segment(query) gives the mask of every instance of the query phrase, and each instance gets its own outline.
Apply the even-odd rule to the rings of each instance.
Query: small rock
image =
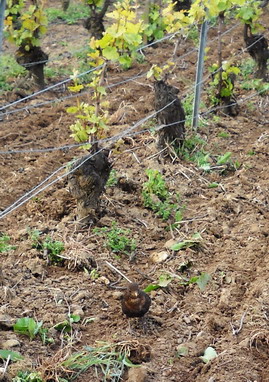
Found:
[[[143,366],[136,368],[135,367],[131,367],[128,372],[128,378],[127,382],[145,382],[147,375],[147,369]]]
[[[160,263],[164,261],[168,258],[169,254],[165,251],[163,251],[158,253],[156,252],[152,253],[150,256],[151,260],[155,263]]]
[[[4,341],[2,344],[2,348],[4,349],[8,349],[18,346],[20,346],[20,342],[16,339],[11,339]]]

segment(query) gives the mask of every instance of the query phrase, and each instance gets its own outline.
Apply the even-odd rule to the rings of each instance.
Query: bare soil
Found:
[[[135,350],[132,360],[142,365],[143,369],[127,369],[122,380],[137,381],[228,382],[269,381],[269,328],[268,244],[269,240],[268,109],[269,95],[255,96],[255,90],[244,91],[237,86],[236,93],[241,112],[234,118],[220,115],[218,121],[209,114],[198,132],[207,142],[207,149],[216,156],[231,150],[233,159],[241,163],[239,169],[222,174],[216,171],[204,172],[194,164],[181,158],[174,161],[164,161],[157,155],[156,136],[146,132],[124,139],[118,150],[111,151],[113,166],[121,180],[116,186],[107,188],[102,198],[102,216],[97,224],[98,227],[110,226],[115,220],[119,227],[129,229],[138,246],[134,256],[122,255],[118,257],[106,248],[104,238],[93,233],[93,227],[80,230],[76,228],[76,203],[69,194],[65,176],[0,220],[0,231],[9,235],[16,249],[0,254],[0,263],[3,273],[0,300],[0,348],[9,347],[7,340],[14,340],[12,350],[20,352],[25,358],[23,362],[11,363],[8,372],[13,377],[19,369],[35,368],[43,370],[47,364],[55,364],[60,351],[81,351],[85,345],[96,346],[96,341],[116,342],[127,341]],[[1,154],[0,200],[2,211],[39,184],[62,165],[85,154],[79,148],[37,152],[30,150],[52,148],[75,143],[70,136],[69,126],[74,121],[65,108],[75,103],[73,98],[60,100],[71,93],[63,86],[30,98],[7,109],[11,113],[2,117],[0,135],[1,151],[23,150],[19,153]],[[113,122],[109,133],[110,137],[124,132],[132,125],[154,111],[152,83],[144,76],[111,88],[108,94]],[[141,193],[142,185],[147,179],[145,172],[147,168],[160,170],[171,192],[179,192],[184,209],[184,218],[176,230],[165,229],[168,224],[144,207]],[[105,261],[109,261],[130,279],[138,282],[141,288],[158,281],[160,275],[168,273],[176,276],[168,286],[151,292],[152,304],[147,317],[147,330],[135,325],[130,333],[128,321],[121,311],[120,295],[127,282],[107,266]],[[88,38],[87,32],[79,22],[75,25],[52,24],[42,43],[43,48],[49,55],[51,67],[71,65],[70,47],[79,49],[87,44]],[[31,341],[27,337],[13,333],[12,324],[22,316],[33,317],[48,328],[66,319],[69,312],[81,314],[81,321],[74,325],[71,339],[54,330],[49,331],[55,342],[44,346],[38,337]],[[192,41],[181,39],[177,53],[178,68],[169,78],[169,83],[180,88],[179,96],[188,94],[193,89],[197,52],[181,57],[195,47]],[[161,64],[173,53],[174,45],[169,42],[162,42],[156,49],[148,48],[145,52],[147,62],[136,64],[128,71],[111,70],[108,74],[108,86],[146,72],[153,62]],[[64,242],[65,248],[63,255],[70,259],[63,266],[49,265],[46,256],[33,248],[27,229],[37,229],[53,238]],[[242,28],[240,24],[224,37],[224,60],[237,55],[236,64],[250,58],[244,48]],[[173,242],[190,238],[194,232],[200,232],[203,240],[199,248],[173,252],[168,247]],[[182,285],[178,277],[190,277],[209,272],[211,280],[202,292],[196,284]],[[210,345],[219,355],[206,365],[200,357]],[[79,377],[79,381],[101,381],[92,368]],[[206,66],[216,61],[217,45],[216,41],[211,43]],[[21,99],[16,92],[1,95],[1,105]],[[154,263],[153,254],[168,253],[166,260]],[[217,36],[217,30],[214,26],[209,33],[209,42]],[[190,261],[193,265],[182,273],[180,266]],[[95,267],[100,277],[94,280],[89,274]],[[184,346],[189,350],[185,356],[180,356],[178,349]],[[5,43],[5,52],[13,52],[14,48]],[[27,95],[35,90],[32,83],[29,89],[23,89]],[[221,184],[216,188],[207,187],[212,181]],[[202,98],[207,100],[207,85]],[[226,138],[220,136],[221,131],[229,134]],[[133,131],[145,129],[144,124]],[[62,79],[54,78],[49,85]],[[56,176],[65,174],[63,169]]]

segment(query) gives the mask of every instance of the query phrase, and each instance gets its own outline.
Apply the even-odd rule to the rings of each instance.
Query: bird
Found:
[[[142,318],[148,311],[150,307],[151,303],[151,299],[149,295],[140,289],[137,283],[130,283],[127,288],[123,296],[121,301],[122,311],[128,318]]]

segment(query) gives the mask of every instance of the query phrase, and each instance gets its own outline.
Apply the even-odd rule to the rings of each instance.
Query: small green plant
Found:
[[[70,25],[75,24],[79,21],[77,20],[83,19],[89,16],[89,10],[88,6],[82,3],[71,3],[67,10],[66,11],[62,10],[62,9],[49,7],[45,11],[49,23],[55,22],[56,21],[60,19]]]
[[[19,77],[25,75],[26,71],[23,67],[16,62],[15,58],[9,55],[1,55],[0,58],[0,91],[4,91],[11,90],[14,88],[14,79]]]
[[[13,246],[8,244],[10,240],[10,238],[9,236],[4,234],[0,234],[0,253],[7,252],[11,250],[16,249],[16,246]]]
[[[255,68],[255,62],[251,59],[246,59],[248,60],[244,60],[240,65],[240,75],[244,80],[248,79],[250,75],[254,72]]]
[[[28,371],[19,371],[16,376],[12,379],[12,382],[44,382],[41,376],[38,372],[32,371],[26,370]]]
[[[150,284],[143,290],[148,293],[154,290],[167,287],[173,280],[177,279],[181,285],[186,285],[197,284],[199,288],[201,291],[205,290],[206,286],[211,279],[211,276],[207,273],[202,273],[198,276],[194,276],[189,278],[186,277],[181,275],[172,274],[166,273],[168,274],[161,274],[159,278],[158,282],[157,282],[153,284]]]
[[[118,182],[118,180],[117,173],[115,169],[112,169],[110,173],[109,177],[106,184],[106,187],[111,187],[115,186]]]
[[[2,359],[7,360],[8,358],[12,361],[15,362],[21,360],[25,359],[24,358],[20,353],[9,350],[1,350],[0,348],[0,359]]]
[[[205,349],[204,354],[203,356],[200,356],[201,360],[205,363],[207,363],[216,358],[218,355],[216,351],[213,347],[209,347]]]
[[[211,103],[215,106],[220,104],[224,99],[226,103],[232,101],[234,94],[234,84],[236,76],[240,73],[240,69],[238,67],[230,65],[228,62],[223,62],[221,68],[219,68],[218,64],[214,64],[208,69],[212,74],[212,80],[210,83],[209,96]]]
[[[208,188],[217,188],[219,185],[219,183],[213,182],[209,184],[208,183]]]
[[[136,250],[136,241],[130,237],[130,230],[124,229],[117,226],[116,222],[113,222],[111,227],[94,228],[93,232],[99,235],[104,235],[106,238],[106,247],[110,249],[112,252],[121,254],[121,253],[125,254],[130,255]]]
[[[228,132],[224,131],[218,133],[218,137],[225,138],[229,138],[230,136],[230,134]]]
[[[269,90],[269,84],[265,82],[261,79],[249,79],[251,80],[246,80],[241,83],[241,88],[245,90],[256,90],[260,95],[264,95],[268,94]]]
[[[194,276],[189,279],[189,280],[184,282],[184,284],[197,284],[200,290],[203,291],[204,291],[208,283],[211,279],[211,276],[207,273],[200,273],[202,274],[198,276]]]
[[[169,191],[165,181],[162,176],[158,170],[151,169],[147,169],[146,174],[148,177],[148,181],[143,184],[142,196],[143,198],[144,206],[154,211],[157,216],[161,217],[164,221],[168,220],[172,215],[177,223],[182,220],[182,213],[183,207],[179,206],[179,195],[172,195]]]
[[[191,239],[184,240],[180,242],[173,244],[170,249],[174,251],[178,251],[184,249],[186,249],[192,247],[198,247],[201,245],[202,239],[201,235],[198,231],[197,233],[193,234],[191,238]]]
[[[99,278],[100,276],[100,275],[96,269],[92,269],[90,272],[90,278],[93,280],[95,280]]]
[[[75,353],[72,355],[62,363],[62,368],[73,371],[72,380],[82,373],[86,371],[91,367],[95,367],[95,374],[100,377],[99,381],[105,381],[118,382],[122,380],[122,376],[127,366],[128,367],[139,367],[139,365],[134,365],[129,359],[131,352],[135,345],[131,342],[123,341],[116,343],[98,342],[96,347],[86,346],[84,351]]]
[[[78,323],[80,320],[80,316],[78,315],[70,314],[69,316],[68,314],[68,319],[58,323],[55,326],[54,324],[54,329],[55,329],[64,333],[71,333],[72,329],[74,323]]]
[[[31,240],[32,240],[32,247],[38,249],[36,250],[42,251],[47,255],[49,260],[51,264],[56,265],[62,265],[64,261],[64,259],[59,255],[65,250],[63,242],[55,240],[53,240],[50,236],[46,236],[43,240],[41,237],[41,232],[38,230],[32,230],[34,231],[29,231],[29,235]]]
[[[162,38],[163,37],[167,26],[161,14],[160,10],[160,6],[154,3],[150,3],[150,7],[149,11],[148,18],[144,32],[144,33],[147,37],[148,41],[151,42]]]
[[[152,291],[160,288],[164,288],[166,287],[173,281],[174,277],[169,274],[165,273],[159,276],[159,281],[153,284],[150,284],[143,290],[148,293]]]
[[[37,334],[39,334],[43,323],[42,321],[38,322],[36,321],[32,318],[26,317],[22,317],[24,318],[19,318],[14,325],[13,328],[16,333],[22,334],[27,336],[32,340],[34,339]]]

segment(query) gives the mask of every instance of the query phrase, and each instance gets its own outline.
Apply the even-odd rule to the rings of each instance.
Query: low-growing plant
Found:
[[[71,373],[73,370],[72,380],[82,373],[86,371],[92,366],[95,370],[95,374],[100,377],[100,381],[105,381],[118,382],[122,380],[122,376],[127,366],[128,367],[140,367],[132,363],[129,358],[131,354],[131,350],[136,346],[136,342],[133,346],[132,342],[123,341],[116,343],[98,342],[96,347],[86,346],[84,351],[75,353],[62,362],[62,368],[69,370]]]
[[[144,33],[147,37],[147,39],[149,43],[160,39],[164,36],[165,32],[167,26],[161,13],[159,5],[152,2],[150,2],[149,12],[148,14],[148,18],[146,21],[146,26],[144,32]]]
[[[241,83],[241,88],[245,90],[255,90],[261,95],[267,95],[269,91],[269,83],[264,82],[262,79],[249,79],[251,80],[246,80]]]
[[[0,57],[0,92],[3,91],[12,90],[14,87],[14,79],[19,77],[25,75],[26,71],[22,66],[18,64],[13,56],[7,55],[3,55],[3,53]]]
[[[72,329],[74,323],[78,323],[80,321],[80,317],[79,315],[71,314],[69,316],[68,314],[68,319],[58,323],[55,326],[54,324],[54,329],[55,329],[64,333],[69,333],[73,330]]]
[[[176,222],[182,221],[182,213],[183,207],[179,205],[179,195],[174,195],[170,193],[167,186],[165,181],[162,176],[158,170],[151,169],[147,169],[146,173],[148,177],[148,181],[143,184],[142,196],[145,207],[150,209],[155,212],[157,216],[161,217],[166,222],[172,215]]]
[[[230,136],[230,134],[229,133],[225,131],[222,131],[218,133],[218,137],[225,138],[229,138]]]
[[[12,382],[44,382],[39,372],[27,370],[25,371],[19,371],[16,376],[12,379]]]
[[[106,183],[106,187],[111,187],[115,186],[118,182],[118,180],[117,173],[115,169],[112,169],[109,176],[108,181]]]
[[[59,265],[63,264],[64,260],[60,255],[64,250],[64,246],[63,242],[56,240],[53,239],[49,236],[48,235],[44,238],[41,237],[41,232],[38,230],[32,230],[34,231],[29,231],[29,236],[32,241],[32,247],[44,252],[48,258],[51,264],[55,265]]]
[[[16,333],[22,334],[28,336],[32,341],[36,336],[38,333],[39,335],[43,324],[43,321],[37,322],[39,321],[35,321],[33,318],[27,317],[22,317],[24,318],[19,318],[14,325],[13,328]]]
[[[4,359],[5,360],[9,359],[14,362],[21,360],[25,359],[24,358],[20,353],[13,351],[4,349],[0,349],[0,359]]]
[[[167,287],[171,282],[175,280],[175,279],[179,281],[180,285],[186,285],[197,284],[200,290],[204,291],[206,286],[211,279],[211,276],[207,273],[202,273],[198,276],[195,276],[188,278],[182,275],[171,274],[169,273],[165,273],[160,275],[158,282],[149,285],[143,290],[148,293],[154,290]]]
[[[43,321],[37,322],[39,321],[36,321],[32,318],[26,317],[22,317],[24,318],[19,318],[14,325],[13,328],[15,332],[27,336],[32,340],[38,335],[44,345],[53,343],[54,341],[53,337],[48,337],[48,329],[43,327]]]
[[[174,251],[178,251],[184,249],[192,247],[198,247],[201,245],[202,239],[201,235],[198,231],[197,233],[193,234],[191,238],[191,239],[184,240],[179,242],[172,245],[170,249]]]
[[[156,283],[150,284],[143,290],[147,293],[148,293],[152,291],[160,288],[164,288],[166,287],[173,281],[174,277],[167,273],[164,273],[159,276],[159,280]]]
[[[178,153],[178,155],[182,157],[187,161],[194,162],[198,167],[200,169],[207,172],[212,171],[217,171],[222,174],[224,174],[228,171],[234,171],[240,168],[241,164],[237,161],[232,161],[232,152],[227,152],[222,155],[215,156],[206,150],[206,142],[197,135],[189,137],[185,140],[183,144]]]
[[[218,64],[214,64],[208,68],[212,75],[212,81],[210,82],[209,95],[210,102],[215,106],[222,105],[226,106],[227,110],[224,108],[223,111],[225,112],[227,111],[227,114],[233,115],[234,107],[232,108],[236,102],[234,93],[235,81],[236,76],[240,73],[240,69],[238,67],[234,66],[227,62],[223,62],[221,67],[218,66]]]
[[[45,11],[49,23],[56,22],[54,21],[61,20],[70,25],[75,24],[79,21],[77,20],[83,19],[89,16],[89,10],[88,6],[82,3],[77,2],[71,3],[66,11],[58,8],[47,7]]]
[[[0,233],[0,253],[7,252],[11,250],[16,249],[16,246],[15,246],[8,244],[10,240],[10,237],[8,235]]]
[[[130,230],[118,227],[116,222],[113,222],[111,227],[94,228],[93,232],[99,235],[103,235],[106,239],[106,247],[115,253],[122,254],[132,255],[136,249],[136,241],[130,237]]]

